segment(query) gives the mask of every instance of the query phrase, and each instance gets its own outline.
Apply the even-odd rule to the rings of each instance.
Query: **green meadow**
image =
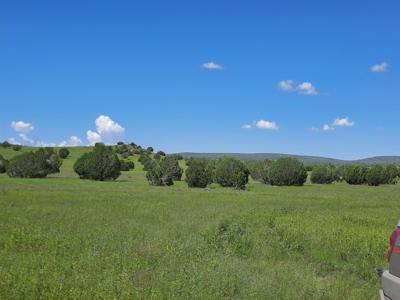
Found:
[[[254,182],[249,183],[246,192],[212,185],[209,189],[189,189],[183,180],[170,187],[155,187],[148,184],[141,166],[134,156],[135,169],[122,174],[115,182],[100,182],[80,180],[72,170],[73,163],[87,148],[71,148],[71,155],[64,161],[60,173],[44,179],[19,179],[0,174],[0,299],[253,299],[376,299],[380,280],[374,273],[374,268],[387,266],[386,257],[390,234],[400,216],[400,185],[385,185],[377,187],[353,186],[343,183],[328,185],[306,185],[302,187],[275,187]],[[0,154],[9,158],[19,152],[0,148]]]

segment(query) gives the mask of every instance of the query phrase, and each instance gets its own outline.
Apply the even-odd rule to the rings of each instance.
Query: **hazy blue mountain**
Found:
[[[186,152],[180,153],[185,158],[189,157],[202,158],[216,158],[224,156],[230,156],[238,158],[242,160],[259,160],[268,159],[275,160],[281,157],[294,157],[300,160],[306,164],[320,164],[324,163],[341,164],[400,164],[400,156],[380,156],[368,158],[357,160],[343,160],[331,158],[321,157],[316,156],[294,155],[290,154],[270,153],[197,153]]]

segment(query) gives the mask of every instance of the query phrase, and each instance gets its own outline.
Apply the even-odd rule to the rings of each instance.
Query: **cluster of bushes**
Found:
[[[342,179],[340,172],[340,169],[335,166],[336,165],[328,164],[324,164],[322,165],[317,165],[313,167],[311,172],[311,176],[310,178],[312,183],[321,184],[330,184],[336,181],[341,181]]]
[[[212,183],[212,178],[214,166],[212,163],[214,161],[208,161],[204,159],[191,160],[191,161],[187,168],[185,172],[185,179],[189,187],[205,188],[208,184]]]
[[[237,159],[230,157],[224,157],[214,161],[212,160],[209,161],[200,159],[189,159],[187,162],[188,167],[185,173],[187,182],[189,187],[204,187],[208,184],[213,182],[225,187],[232,187],[238,189],[244,189],[249,179],[249,174],[255,180],[265,184],[278,185],[303,185],[307,178],[307,172],[304,165],[296,159],[292,158],[282,158],[275,161],[267,160],[260,162],[248,162],[247,165]]]
[[[299,186],[303,185],[307,179],[307,170],[303,163],[298,160],[294,158],[287,157],[283,157],[275,161],[268,160],[268,159],[261,162],[249,162],[248,166],[251,176],[253,180],[258,181],[264,184],[268,184],[280,186],[288,186],[292,185]]]
[[[162,156],[156,159],[151,158],[148,154],[143,154],[138,160],[143,164],[143,168],[146,172],[147,170],[146,177],[151,185],[160,186],[168,186],[173,185],[174,181],[180,181],[183,173],[183,169],[179,165],[179,160],[177,156],[171,155]]]
[[[311,178],[311,183],[328,184],[335,182],[345,181],[349,184],[354,185],[360,185],[367,184],[371,186],[377,186],[381,184],[395,184],[400,174],[400,170],[397,166],[393,165],[384,166],[380,165],[367,166],[359,165],[338,166],[330,165],[317,165],[312,167]]]
[[[59,173],[59,171],[62,161],[57,153],[51,148],[42,148],[34,152],[30,151],[16,156],[11,159],[6,165],[6,170],[7,174],[11,177],[32,178],[45,178],[48,174]]]
[[[62,148],[59,150],[59,154],[60,158],[65,159],[69,156],[70,152],[67,148]]]
[[[248,181],[249,175],[249,171],[245,164],[241,161],[235,158],[229,157],[224,157],[217,160],[214,167],[213,173],[213,177],[214,181],[224,187],[233,187],[237,189],[244,189]]]
[[[356,185],[367,184],[371,186],[377,186],[381,184],[396,184],[397,180],[400,175],[400,170],[397,166],[393,165],[384,166],[380,165],[374,165],[369,167],[365,166],[352,165],[350,166],[346,166],[345,171],[344,179],[348,184]]]
[[[154,159],[159,160],[163,157],[167,156],[166,155],[165,152],[161,151],[159,151],[155,154],[154,155]]]
[[[141,146],[134,143],[126,144],[122,141],[117,143],[114,147],[115,152],[121,155],[122,158],[126,159],[130,156],[137,155],[142,155],[144,154],[149,156],[153,154],[154,150],[153,147],[150,147],[144,148]],[[157,155],[161,155],[165,156],[165,152],[159,151]]]
[[[190,158],[186,160],[187,168],[185,172],[185,179],[189,187],[196,187],[203,188],[212,183],[216,183],[224,187],[232,187],[238,189],[245,189],[250,175],[253,180],[266,184],[281,186],[302,186],[306,182],[309,169],[311,182],[319,184],[330,184],[334,182],[345,181],[349,184],[354,185],[367,184],[373,186],[377,186],[381,184],[395,184],[400,176],[400,168],[394,165],[384,166],[380,165],[366,166],[359,165],[337,166],[330,164],[307,166],[297,159],[288,157],[281,158],[275,161],[268,160],[244,163],[234,157],[224,157],[214,160],[198,159]],[[118,178],[122,171],[134,170],[135,164],[126,158],[134,154],[140,154],[139,161],[143,166],[143,170],[147,172],[146,177],[151,185],[161,185],[168,186],[182,179],[183,171],[178,162],[184,158],[180,154],[166,155],[162,150],[155,153],[151,146],[145,149],[133,143],[127,144],[120,142],[115,146],[106,146],[101,143],[96,144],[93,150],[82,155],[74,164],[74,170],[81,179],[106,180],[114,180]],[[58,172],[63,160],[71,154],[67,148],[61,148],[57,153],[51,148],[42,148],[34,152],[26,152],[16,156],[9,161],[0,155],[0,173],[6,173],[11,177],[42,178],[50,174]],[[14,147],[9,142],[0,143],[1,147]],[[119,159],[118,155],[122,155],[123,159]]]
[[[271,185],[284,186],[284,185],[289,186],[293,185],[296,186],[302,186],[306,182],[308,174],[306,169],[303,163],[297,159],[289,157],[285,157],[277,160],[272,163],[269,169],[268,175],[269,177],[269,181]]]
[[[8,164],[8,160],[6,160],[0,153],[0,174],[2,174],[6,172]]]
[[[127,160],[120,160],[121,166],[121,171],[128,171],[133,170],[135,166],[134,162]]]
[[[114,151],[111,146],[106,146],[103,144],[97,143],[92,151],[85,153],[76,161],[73,167],[75,172],[78,174],[81,179],[89,179],[102,181],[109,180],[115,180],[120,176],[121,172],[121,163],[117,155]]]

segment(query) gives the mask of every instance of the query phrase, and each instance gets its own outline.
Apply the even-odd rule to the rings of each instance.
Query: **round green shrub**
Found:
[[[130,170],[134,169],[134,162],[127,160],[122,160],[121,163],[121,171],[130,171]]]
[[[59,150],[59,154],[60,158],[64,159],[68,157],[70,153],[70,151],[66,148],[62,148]]]
[[[189,187],[201,188],[205,188],[212,180],[211,181],[212,174],[207,161],[203,159],[196,159],[191,162],[190,166],[186,169],[185,174],[185,179]]]
[[[8,162],[0,153],[0,174],[1,174],[5,173],[7,168]]]
[[[400,169],[395,165],[388,165],[385,167],[384,174],[384,183],[387,184],[396,184],[398,179],[398,177],[400,174]]]
[[[243,162],[235,158],[229,157],[224,157],[217,160],[215,167],[214,176],[215,181],[219,184],[224,187],[233,187],[237,189],[245,189],[245,187],[248,182],[249,171],[246,166]]]
[[[120,154],[127,153],[131,152],[130,151],[129,145],[121,143],[123,144],[118,144],[114,147],[116,152],[116,153]]]
[[[10,177],[33,178],[45,178],[48,174],[59,173],[59,169],[62,163],[61,159],[59,157],[52,148],[42,148],[34,152],[27,152],[20,155],[16,156],[9,161],[7,168],[7,173]]]
[[[120,176],[121,172],[121,165],[120,161],[117,156],[114,152],[112,148],[103,144],[97,144],[92,151],[84,154],[75,162],[74,167],[74,171],[78,174],[81,179],[90,179],[100,181],[111,180],[115,180]]]
[[[148,155],[152,154],[154,150],[153,147],[150,146],[146,148],[146,152]]]
[[[288,157],[284,157],[277,160],[272,163],[270,167],[268,172],[269,178],[271,185],[286,186],[302,186],[306,182],[308,174],[304,165],[302,162],[295,158]]]
[[[317,165],[313,167],[311,174],[311,182],[315,184],[329,184],[333,183],[336,179],[336,169],[334,166],[330,165]]]
[[[383,166],[379,165],[375,165],[371,167],[370,167],[367,172],[366,175],[366,183],[371,186],[377,186],[385,183],[385,169]]]
[[[344,179],[348,184],[354,185],[358,185],[365,184],[366,182],[366,177],[368,170],[368,168],[364,166],[354,165],[348,165],[350,166],[346,166],[345,170]]]
[[[158,161],[152,161],[152,163],[148,170],[146,174],[146,177],[150,185],[159,186],[169,186],[174,184],[173,179],[171,175],[163,172],[163,170]]]
[[[160,164],[163,174],[168,175],[175,181],[180,181],[183,173],[183,169],[179,166],[179,162],[176,157],[171,155],[171,156],[168,155],[161,160]]]
[[[143,164],[143,170],[145,171],[149,171],[152,167],[155,162],[156,161],[150,158],[149,158],[145,160]]]

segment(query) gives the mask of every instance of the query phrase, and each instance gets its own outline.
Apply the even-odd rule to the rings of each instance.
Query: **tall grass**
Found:
[[[303,187],[273,187],[251,182],[246,192],[212,186],[210,190],[188,189],[184,182],[178,182],[172,187],[149,187],[139,163],[135,163],[136,170],[125,172],[116,182],[96,182],[79,180],[72,170],[73,161],[86,149],[76,148],[64,162],[61,173],[46,179],[14,179],[0,174],[0,299],[124,298],[145,299],[375,299],[379,282],[373,271],[375,267],[386,266],[385,257],[390,233],[400,215],[400,186],[350,186],[346,184],[320,185],[307,185]]]

